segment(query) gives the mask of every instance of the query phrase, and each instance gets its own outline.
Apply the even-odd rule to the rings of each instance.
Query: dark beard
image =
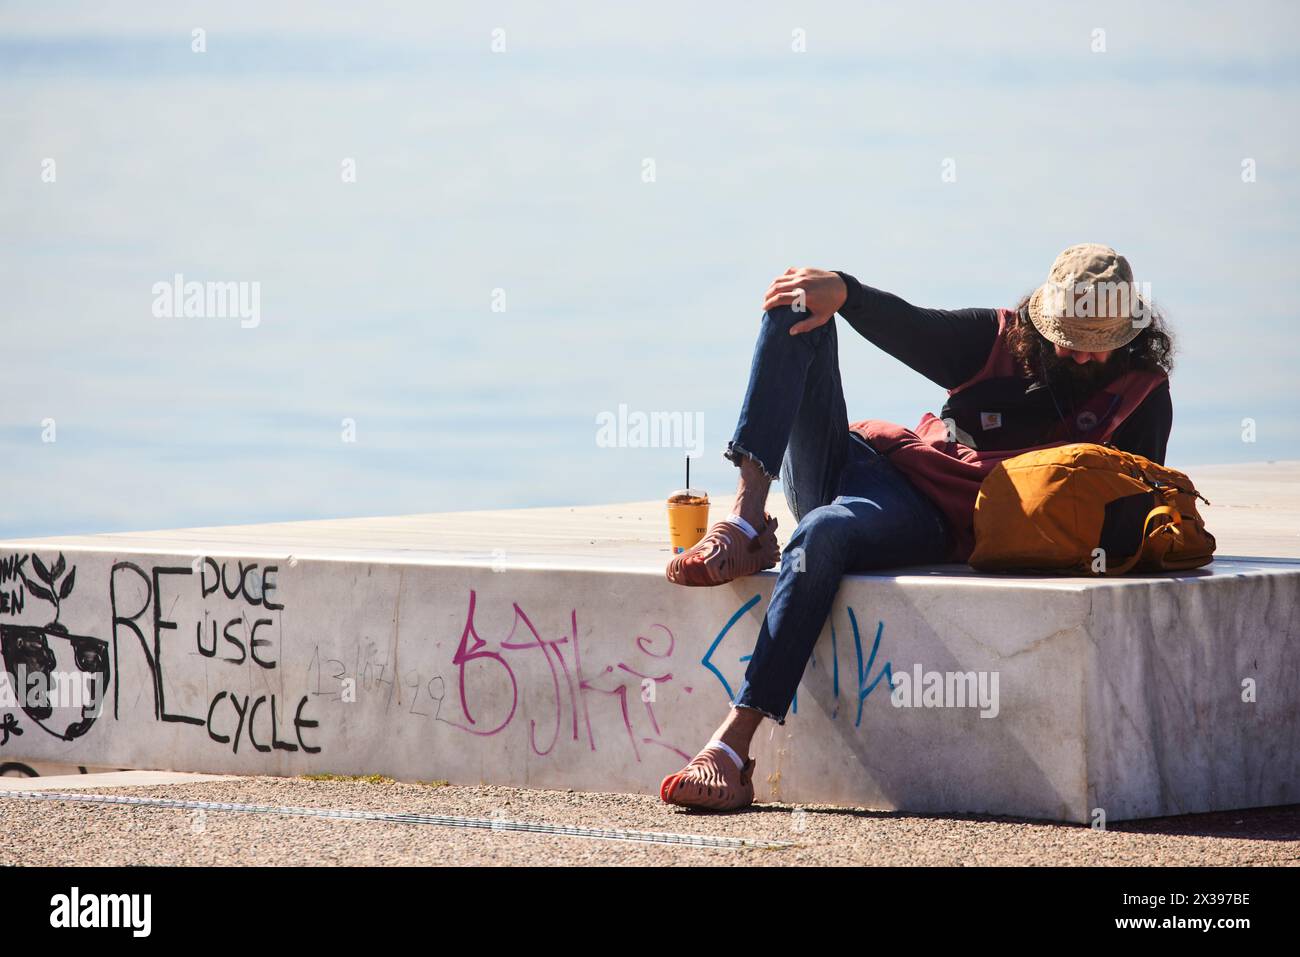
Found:
[[[1070,358],[1057,357],[1052,344],[1043,339],[1040,344],[1040,368],[1045,369],[1048,382],[1054,392],[1064,397],[1070,397],[1072,405],[1084,401],[1128,371],[1129,350],[1125,347],[1115,351],[1105,363],[1093,361],[1081,364]]]

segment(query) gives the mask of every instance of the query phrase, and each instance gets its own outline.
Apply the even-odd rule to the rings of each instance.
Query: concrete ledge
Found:
[[[0,791],[12,791],[97,789],[119,787],[137,787],[178,784],[207,783],[235,780],[235,776],[228,776],[175,772],[162,772],[142,770],[129,770],[96,773],[41,776],[33,778],[21,777],[0,777]]]
[[[0,705],[0,760],[255,774],[380,773],[403,779],[655,793],[662,776],[681,767],[716,726],[743,674],[776,575],[771,572],[715,589],[679,589],[662,579],[667,552],[659,503],[135,533],[0,544],[0,559],[55,564],[60,551],[76,577],[52,629],[53,603],[25,593],[20,612],[0,613],[0,641],[8,670],[42,661],[52,672],[107,674],[109,693],[97,718],[70,704],[44,714]],[[759,799],[935,812],[989,812],[1089,823],[1100,808],[1108,820],[1300,802],[1299,556],[1290,515],[1298,466],[1279,465],[1284,503],[1270,506],[1268,488],[1239,469],[1222,476],[1272,518],[1235,533],[1233,504],[1219,504],[1208,469],[1191,471],[1215,505],[1205,511],[1226,556],[1234,544],[1263,558],[1224,557],[1204,571],[1110,580],[979,575],[960,565],[846,578],[785,727],[765,723],[755,744]],[[973,675],[986,699],[930,707],[933,675]],[[1261,545],[1259,530],[1283,529]]]

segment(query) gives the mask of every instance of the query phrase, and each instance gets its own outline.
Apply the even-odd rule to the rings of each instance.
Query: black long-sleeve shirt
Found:
[[[842,271],[849,295],[839,313],[856,331],[879,348],[948,391],[971,380],[984,366],[998,334],[998,310],[983,307],[952,310],[919,308],[892,294],[865,285]],[[977,385],[950,398],[940,418],[952,418],[971,435],[982,435],[976,424],[986,411],[1007,412],[1006,427],[982,437],[983,447],[1019,448],[1043,442],[1042,435],[1071,412],[1068,401],[1063,410],[1060,398],[1035,379],[1020,377],[1013,381],[999,380]],[[1120,426],[1110,439],[1116,447],[1164,464],[1172,420],[1172,403],[1167,379],[1156,388]]]

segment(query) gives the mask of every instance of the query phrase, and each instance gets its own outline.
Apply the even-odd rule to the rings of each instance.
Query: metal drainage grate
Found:
[[[546,834],[594,839],[725,849],[791,847],[794,842],[770,841],[609,828],[597,828],[441,815],[396,813],[196,801],[157,798],[60,792],[6,790],[0,792],[0,797],[28,800],[157,807],[177,809],[267,814],[428,825],[446,827]]]

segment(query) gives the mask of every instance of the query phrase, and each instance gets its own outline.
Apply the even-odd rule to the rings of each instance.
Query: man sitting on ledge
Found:
[[[661,798],[670,803],[725,811],[752,804],[754,763],[747,751],[764,715],[782,724],[845,572],[968,559],[974,546],[973,507],[981,481],[999,461],[1030,450],[1078,442],[1107,443],[1163,464],[1172,420],[1169,386],[1172,346],[1162,318],[1138,293],[1128,262],[1107,246],[1080,243],[1060,253],[1045,282],[1014,309],[922,310],[840,272],[790,268],[768,288],[749,383],[734,435],[723,454],[741,470],[733,514],[710,527],[701,543],[670,560],[666,577],[681,585],[714,586],[774,566],[781,557],[773,518],[763,510],[771,481],[779,475],[788,504],[797,520],[742,684],[723,722],[698,756],[661,784]],[[862,336],[949,392],[940,417],[926,413],[915,431],[875,419],[848,424],[838,362],[836,311]]]

